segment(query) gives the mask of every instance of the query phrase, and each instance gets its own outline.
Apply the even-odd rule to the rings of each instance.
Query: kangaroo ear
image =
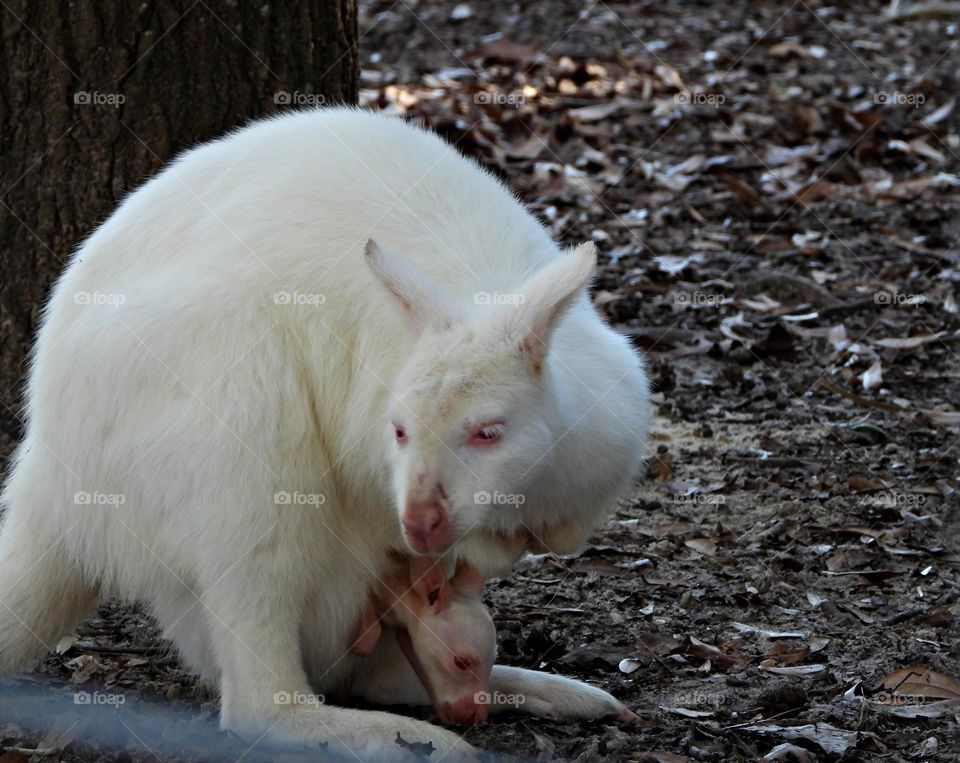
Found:
[[[509,308],[508,319],[511,325],[511,337],[519,340],[519,349],[535,373],[539,373],[548,349],[551,334],[564,313],[590,282],[596,266],[596,245],[592,242],[586,242],[556,258],[533,275],[522,287],[523,302],[515,308]]]
[[[443,330],[451,327],[456,322],[457,312],[447,292],[412,263],[400,257],[385,253],[371,238],[365,245],[365,259],[371,270],[394,296],[410,318],[416,332],[421,335],[426,329]]]
[[[485,583],[485,578],[479,571],[464,560],[460,560],[457,565],[455,574],[450,582],[452,587],[456,589],[466,591],[474,595],[479,596],[482,594]]]
[[[421,612],[441,613],[449,606],[452,593],[450,583],[446,576],[443,561],[437,558],[425,557],[411,557],[410,562],[410,583],[419,603]]]

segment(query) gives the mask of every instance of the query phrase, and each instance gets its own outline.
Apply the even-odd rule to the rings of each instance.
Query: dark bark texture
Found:
[[[0,297],[0,459],[6,456],[22,433],[21,402],[29,348],[46,294],[73,250],[121,199],[181,150],[220,135],[256,116],[318,103],[351,103],[356,101],[358,48],[356,0],[298,0],[280,3],[202,0],[147,0],[131,2],[7,0],[0,9]]]

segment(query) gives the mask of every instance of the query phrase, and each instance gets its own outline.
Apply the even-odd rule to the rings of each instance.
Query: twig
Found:
[[[917,608],[903,612],[889,618],[882,622],[882,626],[891,626],[911,619],[927,611],[925,608]]]
[[[947,18],[951,16],[960,14],[960,2],[931,1],[925,2],[919,2],[901,10],[899,0],[892,0],[891,4],[886,11],[887,20],[891,22],[922,18]]]

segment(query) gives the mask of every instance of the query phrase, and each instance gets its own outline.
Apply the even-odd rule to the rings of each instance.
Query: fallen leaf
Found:
[[[922,718],[934,719],[957,714],[960,710],[960,701],[954,700],[945,700],[943,701],[920,704],[908,704],[870,703],[871,708],[883,714],[909,719]]]
[[[877,681],[870,687],[876,690],[882,690],[893,695],[956,700],[960,699],[960,683],[955,679],[945,674],[918,665],[893,671]]]
[[[885,348],[900,349],[913,349],[938,340],[945,335],[945,331],[939,333],[922,335],[903,338],[885,338],[877,340],[873,343]]]
[[[793,666],[784,666],[782,667],[776,666],[776,660],[765,660],[760,663],[759,667],[761,671],[782,675],[807,675],[822,672],[827,669],[825,664],[817,664]]]
[[[849,486],[857,492],[869,492],[885,490],[889,487],[885,483],[879,480],[867,477],[852,476],[848,480]]]
[[[742,727],[742,730],[765,735],[778,735],[790,739],[804,739],[814,742],[826,752],[842,755],[848,750],[856,747],[859,741],[859,732],[844,730],[825,723],[815,723],[806,725],[789,727],[774,725],[754,725]]]
[[[810,633],[803,631],[776,631],[746,624],[734,621],[730,624],[740,632],[752,634],[758,634],[770,639],[804,639],[808,637]]]
[[[415,742],[408,742],[402,738],[399,732],[397,732],[395,743],[402,748],[408,750],[415,756],[423,756],[429,758],[437,748],[430,742],[423,743]]]
[[[869,390],[882,384],[882,371],[880,358],[878,359],[862,374],[861,381],[864,390]]]
[[[609,118],[623,107],[622,103],[618,101],[613,101],[572,109],[568,113],[570,116],[579,121],[584,123],[595,122]]]
[[[752,206],[759,205],[762,198],[761,193],[744,181],[737,177],[730,175],[723,175],[722,178],[740,202]]]
[[[647,663],[631,658],[627,658],[620,661],[618,665],[618,669],[625,674],[631,674]]]
[[[701,554],[708,556],[715,556],[717,552],[717,546],[715,542],[709,538],[700,537],[688,539],[684,542],[686,546]]]
[[[538,763],[552,761],[555,759],[555,744],[550,738],[545,735],[532,732],[538,752],[536,760]]]
[[[788,743],[783,743],[775,747],[761,759],[761,763],[815,763],[816,758],[812,753],[804,748]]]
[[[686,708],[678,707],[660,706],[660,708],[666,712],[688,718],[708,718],[714,715],[714,711],[708,711],[694,710]]]
[[[55,652],[60,655],[62,655],[69,651],[74,644],[79,640],[79,636],[73,634],[71,635],[65,636],[58,641],[55,647]]]

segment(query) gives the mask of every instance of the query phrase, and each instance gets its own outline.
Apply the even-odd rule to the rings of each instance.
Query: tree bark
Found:
[[[20,402],[28,352],[47,293],[72,251],[124,196],[181,150],[220,135],[254,117],[274,113],[288,107],[356,102],[358,53],[356,0],[298,0],[282,3],[203,0],[151,0],[102,4],[94,0],[68,3],[52,0],[6,0],[0,11],[0,202],[0,459],[5,457],[21,434]]]

